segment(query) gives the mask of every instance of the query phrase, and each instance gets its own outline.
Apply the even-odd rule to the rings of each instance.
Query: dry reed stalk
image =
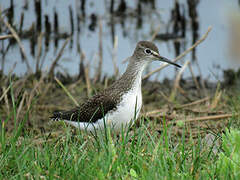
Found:
[[[27,104],[27,110],[29,110],[32,102],[32,100],[34,96],[35,91],[37,90],[41,83],[42,85],[44,78],[46,75],[41,75],[41,77],[39,81],[35,84],[33,89],[31,90]]]
[[[108,86],[108,82],[109,78],[107,76],[104,81],[104,88],[105,90]]]
[[[170,100],[161,90],[160,93],[164,99],[168,102],[169,105],[173,105],[175,104],[171,101]]]
[[[69,86],[70,91],[74,89],[78,84],[82,82],[82,79],[80,79],[78,80]]]
[[[165,120],[172,121],[174,119],[176,119],[176,117],[171,115],[167,115],[163,113],[164,114],[152,114],[147,116],[147,117],[152,118],[156,118],[160,119],[158,118],[163,119],[164,117]]]
[[[179,107],[174,107],[178,109],[185,108],[191,106],[197,105],[204,102],[209,100],[211,98],[208,97],[206,97],[204,98],[193,102],[178,106]]]
[[[169,99],[171,100],[169,101],[174,101],[176,94],[178,86],[179,88],[179,83],[182,75],[184,71],[190,62],[191,61],[186,61],[178,73],[175,80],[173,90],[172,91]]]
[[[207,31],[196,43],[186,50],[181,54],[174,59],[173,62],[175,62],[181,59],[182,58],[191,51],[195,48],[206,39],[208,35],[212,28],[213,27],[208,27],[208,30]],[[158,68],[145,75],[143,78],[144,79],[148,78],[153,74],[161,70],[169,65],[170,64],[164,64],[162,65]]]
[[[15,37],[12,35],[1,35],[0,38],[0,40],[4,40],[7,39]]]
[[[16,67],[17,63],[18,62],[15,62],[10,70],[9,69],[8,76],[10,76]]]
[[[231,114],[224,114],[220,115],[206,116],[202,117],[192,118],[186,120],[182,120],[172,121],[169,123],[176,123],[183,122],[183,123],[187,122],[202,121],[211,120],[224,119],[229,118],[235,116],[239,116],[239,114],[233,114],[235,115]]]
[[[39,70],[40,59],[42,51],[42,39],[44,34],[42,31],[38,37],[37,42],[37,55],[36,68],[36,72],[40,71]]]
[[[158,72],[157,73],[155,77],[155,80],[153,81],[158,81],[159,78],[161,73],[160,71]],[[149,72],[148,70],[147,74]]]
[[[26,84],[27,81],[29,76],[27,75],[22,78],[17,80],[17,82],[16,80],[12,86],[14,90],[14,97],[18,97],[19,94]]]
[[[217,107],[217,105],[219,102],[221,98],[222,92],[220,89],[220,84],[218,83],[216,91],[214,97],[210,106],[211,109],[213,109]]]
[[[189,66],[188,66],[192,77],[196,86],[196,87],[200,94],[201,91],[200,86],[195,76],[192,68],[191,63],[189,63]]]
[[[48,83],[46,84],[45,84],[43,92],[41,92],[41,97],[38,99],[40,100],[44,97],[48,97],[46,95],[49,89],[52,84],[53,83]]]
[[[49,71],[49,75],[53,77],[54,73],[54,70],[59,60],[62,55],[65,48],[71,38],[72,37],[68,37],[65,41],[58,54],[57,55],[57,56],[53,62],[51,66]]]
[[[97,70],[95,75],[94,80],[93,82],[95,83],[100,80],[101,76],[102,67],[103,59],[103,55],[102,40],[102,23],[100,19],[99,22],[99,62]]]
[[[128,57],[122,61],[122,64],[124,64],[129,61],[131,57]]]
[[[116,59],[117,55],[117,51],[118,43],[118,38],[116,35],[114,38],[114,44],[113,49],[111,55],[112,53],[112,59],[115,75],[116,79],[117,78],[119,73],[119,70],[117,66],[117,62],[116,64],[117,60],[116,61],[117,57]]]
[[[205,110],[199,110],[202,108],[196,107],[195,109],[193,108],[184,108],[183,110],[187,112],[190,112],[194,114],[202,114],[213,115],[220,114],[218,115],[223,114],[226,112],[220,111],[212,111],[208,106],[203,109]]]
[[[208,95],[206,86],[205,85],[203,78],[201,78],[200,79],[200,81],[204,95],[207,96]],[[200,77],[203,77],[202,76],[201,69],[199,65],[198,61],[194,62],[196,63],[198,70],[198,71],[200,75]]]
[[[154,114],[162,113],[166,113],[166,110],[164,109],[157,109],[155,110],[149,111],[145,113],[144,112],[144,116],[150,116]]]
[[[1,19],[1,20],[7,27],[10,31],[17,42],[23,55],[25,63],[26,63],[28,73],[32,73],[33,72],[31,67],[28,61],[24,48],[18,35],[16,32],[8,22],[3,20],[2,16],[0,19]]]
[[[213,100],[212,104],[211,105],[211,109],[215,109],[219,103],[221,98],[222,92],[221,90],[220,92],[218,92],[216,96]]]
[[[157,141],[159,142],[156,144],[154,149],[152,153],[151,154],[152,158],[151,156],[151,161],[153,164],[158,157],[159,153],[159,148],[160,150],[159,146],[161,145],[162,146],[161,142],[162,143],[161,141]]]
[[[91,92],[92,92],[90,80],[89,75],[89,64],[85,67],[84,71],[85,75],[85,79],[87,87],[87,92],[89,98],[91,96]]]
[[[91,86],[91,82],[89,76],[89,70],[90,64],[89,63],[91,62],[88,62],[84,69],[84,76],[87,87],[87,94],[89,98],[91,95],[92,90]],[[85,61],[85,53],[81,51],[81,57],[82,61]]]
[[[77,102],[71,94],[67,89],[61,82],[58,78],[55,77],[54,79],[55,79],[57,83],[58,83],[68,96],[73,102],[76,106],[79,106],[78,102]]]
[[[18,118],[22,109],[25,98],[27,94],[27,93],[25,90],[24,93],[22,97],[21,101],[17,110],[16,119],[17,121],[18,119]]]
[[[7,93],[4,93],[4,99],[7,110],[8,115],[10,112],[9,101],[8,100]],[[2,88],[4,92],[7,92],[7,90],[5,86],[2,87]],[[9,87],[10,87],[10,86],[9,85]]]
[[[39,69],[41,70],[43,67],[43,65],[45,61],[47,53],[47,51],[44,51],[44,53],[42,57],[41,63]]]
[[[187,100],[191,102],[192,100],[193,99],[189,98],[187,93],[181,88],[179,84],[178,84],[177,88],[180,94],[183,94],[181,95],[187,99]]]
[[[10,87],[9,85],[7,89],[4,87],[2,87],[3,91],[3,93],[0,98],[0,103],[1,101],[4,97],[6,93],[7,95],[8,90],[9,92]]]

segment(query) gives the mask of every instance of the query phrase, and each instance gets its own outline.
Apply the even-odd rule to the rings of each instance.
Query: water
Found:
[[[127,1],[127,7],[125,13],[125,17],[110,15],[110,1],[85,1],[85,11],[81,11],[81,0],[53,0],[49,1],[45,0],[41,0],[41,23],[37,22],[37,15],[35,9],[35,1],[21,0],[13,0],[14,8],[13,23],[19,30],[21,14],[24,13],[24,19],[22,29],[23,31],[29,29],[34,22],[38,27],[34,32],[40,31],[44,32],[46,30],[45,23],[47,15],[51,26],[51,32],[49,38],[49,46],[45,45],[46,39],[45,35],[42,41],[43,46],[40,62],[43,62],[43,70],[49,68],[56,57],[66,38],[59,36],[73,33],[71,42],[67,45],[55,71],[67,72],[71,75],[79,74],[80,50],[86,55],[85,64],[90,64],[90,73],[93,75],[98,65],[99,55],[99,19],[101,19],[102,27],[103,51],[103,74],[113,75],[114,71],[112,59],[113,39],[117,37],[118,43],[116,54],[117,63],[120,73],[124,72],[127,64],[121,62],[132,54],[137,42],[141,40],[150,40],[154,30],[160,27],[159,33],[166,33],[168,27],[171,33],[174,24],[171,20],[171,11],[174,9],[175,1],[155,1],[155,10],[152,3],[140,3],[141,9],[136,1]],[[192,61],[195,75],[202,74],[203,77],[214,81],[222,78],[222,69],[232,68],[236,69],[240,67],[236,61],[232,61],[229,52],[229,13],[233,11],[239,11],[239,5],[237,0],[210,0],[212,1],[201,0],[197,6],[197,17],[200,28],[194,29],[191,26],[191,19],[189,15],[188,3],[184,0],[179,0],[180,12],[186,20],[186,26],[185,37],[180,38],[180,47],[178,50],[174,44],[174,40],[163,41],[157,40],[154,41],[160,50],[160,54],[170,59],[176,58],[177,50],[181,52],[192,45],[194,31],[199,39],[207,30],[208,26],[212,26],[212,30],[206,40],[197,47],[195,54],[195,61],[191,52],[179,64],[183,64],[187,59]],[[0,66],[7,74],[16,62],[17,64],[13,72],[22,76],[27,70],[26,65],[23,60],[18,46],[14,43],[9,49],[4,57],[2,51],[0,55],[2,57],[0,63],[4,62],[4,67]],[[37,39],[31,42],[31,36],[21,37],[21,39],[29,61],[34,71],[37,57]],[[175,74],[175,67],[168,67],[161,71],[160,76],[153,75],[151,79],[173,78]],[[10,7],[11,1],[1,0],[0,2],[2,11]],[[58,37],[54,31],[54,12],[56,12],[58,19]],[[9,43],[9,39],[1,42],[0,48],[5,51]],[[150,65],[150,71],[160,66],[160,62],[155,62]],[[71,29],[70,8],[72,9],[73,25],[73,29]],[[184,77],[190,76],[188,69],[184,73]],[[118,10],[118,3],[115,2],[114,10]],[[28,8],[23,8],[28,1]],[[184,32],[179,29],[178,35]],[[143,14],[138,17],[137,12]],[[0,35],[7,34],[3,31]],[[79,22],[77,17],[82,18]],[[97,21],[93,21],[96,16]]]

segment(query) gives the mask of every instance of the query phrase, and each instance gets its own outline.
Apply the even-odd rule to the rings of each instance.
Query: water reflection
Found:
[[[94,63],[92,57],[96,57],[99,47],[99,22],[102,21],[103,31],[103,72],[111,75],[114,72],[111,60],[111,50],[117,35],[119,41],[119,46],[117,66],[120,66],[120,71],[124,71],[124,66],[121,61],[131,55],[132,51],[137,41],[151,39],[152,34],[160,27],[160,31],[156,36],[161,49],[161,53],[168,57],[174,57],[178,55],[198,40],[199,34],[207,29],[200,29],[201,16],[207,10],[200,7],[205,2],[198,0],[186,0],[167,2],[161,2],[153,0],[144,1],[140,0],[132,2],[123,0],[117,1],[113,0],[105,1],[88,1],[82,0],[60,1],[47,1],[37,0],[33,1],[25,0],[13,0],[3,4],[3,9],[2,13],[17,32],[21,39],[31,62],[31,66],[35,67],[36,72],[42,67],[49,67],[66,38],[71,37],[70,43],[64,53],[64,57],[73,61],[59,61],[67,69],[69,74],[80,74],[78,66],[79,62],[81,62],[80,67],[87,63],[91,64],[92,73],[98,65],[96,59]],[[24,65],[24,57],[19,50],[14,39],[1,41],[1,68],[6,74],[16,61],[18,64],[14,72],[22,74],[28,70]],[[199,58],[196,50],[191,52],[190,60],[196,61]],[[7,28],[0,25],[0,32],[3,34],[8,34]],[[86,62],[81,61],[79,61],[82,53],[86,54]],[[19,58],[22,58],[23,63],[19,64]],[[160,43],[166,40],[166,43]],[[174,56],[171,50],[174,50]]]

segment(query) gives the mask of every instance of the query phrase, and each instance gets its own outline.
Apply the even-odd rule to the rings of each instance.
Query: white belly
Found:
[[[80,129],[90,131],[94,131],[98,129],[102,129],[104,128],[104,124],[109,125],[116,130],[121,130],[121,128],[124,128],[134,122],[138,117],[141,109],[142,103],[142,97],[141,88],[135,88],[137,89],[130,90],[127,94],[123,96],[122,100],[114,111],[111,111],[107,113],[103,119],[101,119],[94,123],[78,122],[68,121],[66,120],[64,121]]]

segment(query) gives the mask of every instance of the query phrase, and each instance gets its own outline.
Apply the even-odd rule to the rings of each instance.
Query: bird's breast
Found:
[[[132,89],[130,90],[125,94],[123,96],[115,111],[109,113],[107,118],[111,124],[113,124],[114,127],[118,129],[125,126],[131,122],[131,121],[134,122],[138,117],[141,109],[142,103],[142,96],[141,89],[139,88],[135,89]]]

